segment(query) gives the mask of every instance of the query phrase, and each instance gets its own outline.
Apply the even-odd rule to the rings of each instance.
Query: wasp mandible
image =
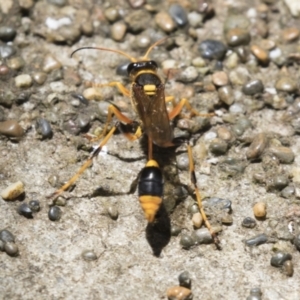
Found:
[[[137,59],[120,50],[98,47],[85,47],[79,48],[72,53],[71,58],[76,52],[86,49],[90,49],[114,52],[127,58],[132,62],[128,65],[127,70],[131,83],[131,87],[129,91],[122,83],[114,81],[106,84],[96,85],[101,87],[105,86],[116,87],[125,96],[130,97],[133,109],[139,117],[139,125],[135,133],[123,133],[129,140],[133,141],[141,137],[143,133],[148,137],[148,157],[146,165],[142,170],[139,177],[138,188],[139,201],[144,212],[146,218],[149,223],[153,223],[157,212],[162,202],[163,192],[163,175],[156,160],[153,159],[153,144],[163,148],[175,147],[173,129],[169,122],[179,115],[184,108],[188,110],[191,116],[210,116],[213,114],[201,114],[192,107],[186,98],[181,99],[177,105],[173,96],[165,97],[165,85],[158,74],[158,66],[156,62],[148,58],[150,53],[154,47],[164,42],[169,37],[159,40],[150,46],[143,57]],[[103,147],[110,139],[118,127],[117,123],[108,131],[108,127],[114,115],[119,122],[130,125],[137,123],[126,116],[115,106],[111,104],[108,109],[108,114],[102,135],[103,139],[98,145],[78,171],[70,180],[59,189],[54,192],[51,196],[56,198],[62,193],[67,190],[92,163],[93,159],[98,155]],[[206,226],[209,230],[217,247],[219,241],[207,218],[203,207],[195,173],[191,146],[187,142],[187,149],[189,160],[189,169],[191,181],[193,185],[199,209]],[[174,108],[169,112],[167,111],[166,102],[172,102]]]

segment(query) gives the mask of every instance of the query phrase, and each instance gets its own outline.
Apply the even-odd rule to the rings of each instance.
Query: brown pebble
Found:
[[[253,207],[254,216],[257,218],[265,218],[267,214],[266,208],[266,204],[263,202],[260,202],[256,203]]]
[[[298,28],[294,27],[289,27],[291,28],[287,28],[282,31],[282,35],[283,39],[287,42],[292,42],[298,39],[300,34],[300,30]]]
[[[263,133],[258,133],[254,138],[246,153],[247,160],[248,159],[254,159],[259,158],[265,149],[267,145],[268,140],[265,134]]]
[[[286,76],[284,76],[277,80],[275,84],[275,87],[277,91],[281,91],[289,93],[292,93],[298,91],[298,85],[297,81],[290,77]]]
[[[291,260],[288,260],[284,262],[282,269],[284,274],[290,277],[292,277],[294,272],[293,264]]]
[[[200,212],[197,212],[193,214],[192,219],[193,226],[196,228],[200,228],[202,224],[203,221],[202,216]]]
[[[155,16],[155,21],[156,23],[163,31],[168,33],[173,31],[174,30],[176,26],[175,23],[171,17],[168,13],[162,11],[162,12],[157,13]]]
[[[225,127],[219,127],[217,131],[218,137],[222,139],[222,140],[229,141],[233,138],[233,136],[231,132],[232,131],[230,131]]]
[[[180,286],[173,286],[167,290],[167,295],[168,299],[177,300],[186,300],[190,299],[190,298],[192,294],[191,290],[187,288]]]
[[[2,134],[9,137],[17,137],[15,138],[21,137],[24,135],[24,131],[23,128],[19,125],[17,121],[13,120],[9,120],[1,122],[0,123],[0,134]]]
[[[0,75],[4,75],[8,74],[9,70],[9,68],[5,65],[0,65]]]
[[[40,85],[41,85],[45,82],[47,78],[47,74],[43,72],[37,72],[33,74],[33,80]]]
[[[229,81],[228,76],[224,71],[218,71],[220,72],[215,72],[212,76],[212,82],[215,84],[213,85],[219,86],[223,86],[228,85]]]
[[[218,95],[221,101],[226,104],[229,105],[233,104],[234,100],[234,98],[232,89],[229,85],[227,86],[223,86],[218,89]]]
[[[252,45],[251,47],[251,51],[253,55],[257,58],[258,61],[264,64],[267,64],[269,61],[269,56],[268,52],[259,46],[255,45]]]
[[[269,39],[263,39],[260,43],[260,45],[263,49],[268,51],[272,50],[276,47],[276,43],[273,41]]]
[[[47,73],[49,73],[54,70],[60,69],[62,66],[60,62],[54,57],[51,55],[49,54],[45,56],[43,64],[43,71]]]
[[[229,46],[235,47],[236,46],[247,45],[250,43],[251,37],[249,32],[247,29],[237,28],[231,28],[233,29],[228,30],[225,37],[227,42]]]
[[[116,41],[121,41],[124,37],[126,33],[127,28],[126,24],[122,21],[121,21],[114,23],[111,27],[111,37]]]

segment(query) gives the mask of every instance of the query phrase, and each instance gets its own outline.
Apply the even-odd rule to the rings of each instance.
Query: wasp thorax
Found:
[[[130,63],[127,68],[128,76],[138,74],[141,70],[145,71],[149,70],[150,71],[156,71],[158,67],[156,62],[154,61],[142,61],[138,62]]]

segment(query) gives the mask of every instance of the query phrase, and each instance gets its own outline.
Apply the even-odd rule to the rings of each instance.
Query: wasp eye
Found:
[[[135,69],[136,69],[136,63],[130,63],[127,68],[127,72],[129,76],[131,72]]]

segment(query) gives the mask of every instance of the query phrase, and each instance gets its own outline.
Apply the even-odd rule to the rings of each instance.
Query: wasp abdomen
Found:
[[[145,167],[141,170],[138,186],[138,191],[140,203],[144,212],[146,218],[150,223],[154,221],[155,216],[160,206],[162,201],[163,191],[163,183],[164,185],[162,173],[158,166],[157,162],[150,160]]]

